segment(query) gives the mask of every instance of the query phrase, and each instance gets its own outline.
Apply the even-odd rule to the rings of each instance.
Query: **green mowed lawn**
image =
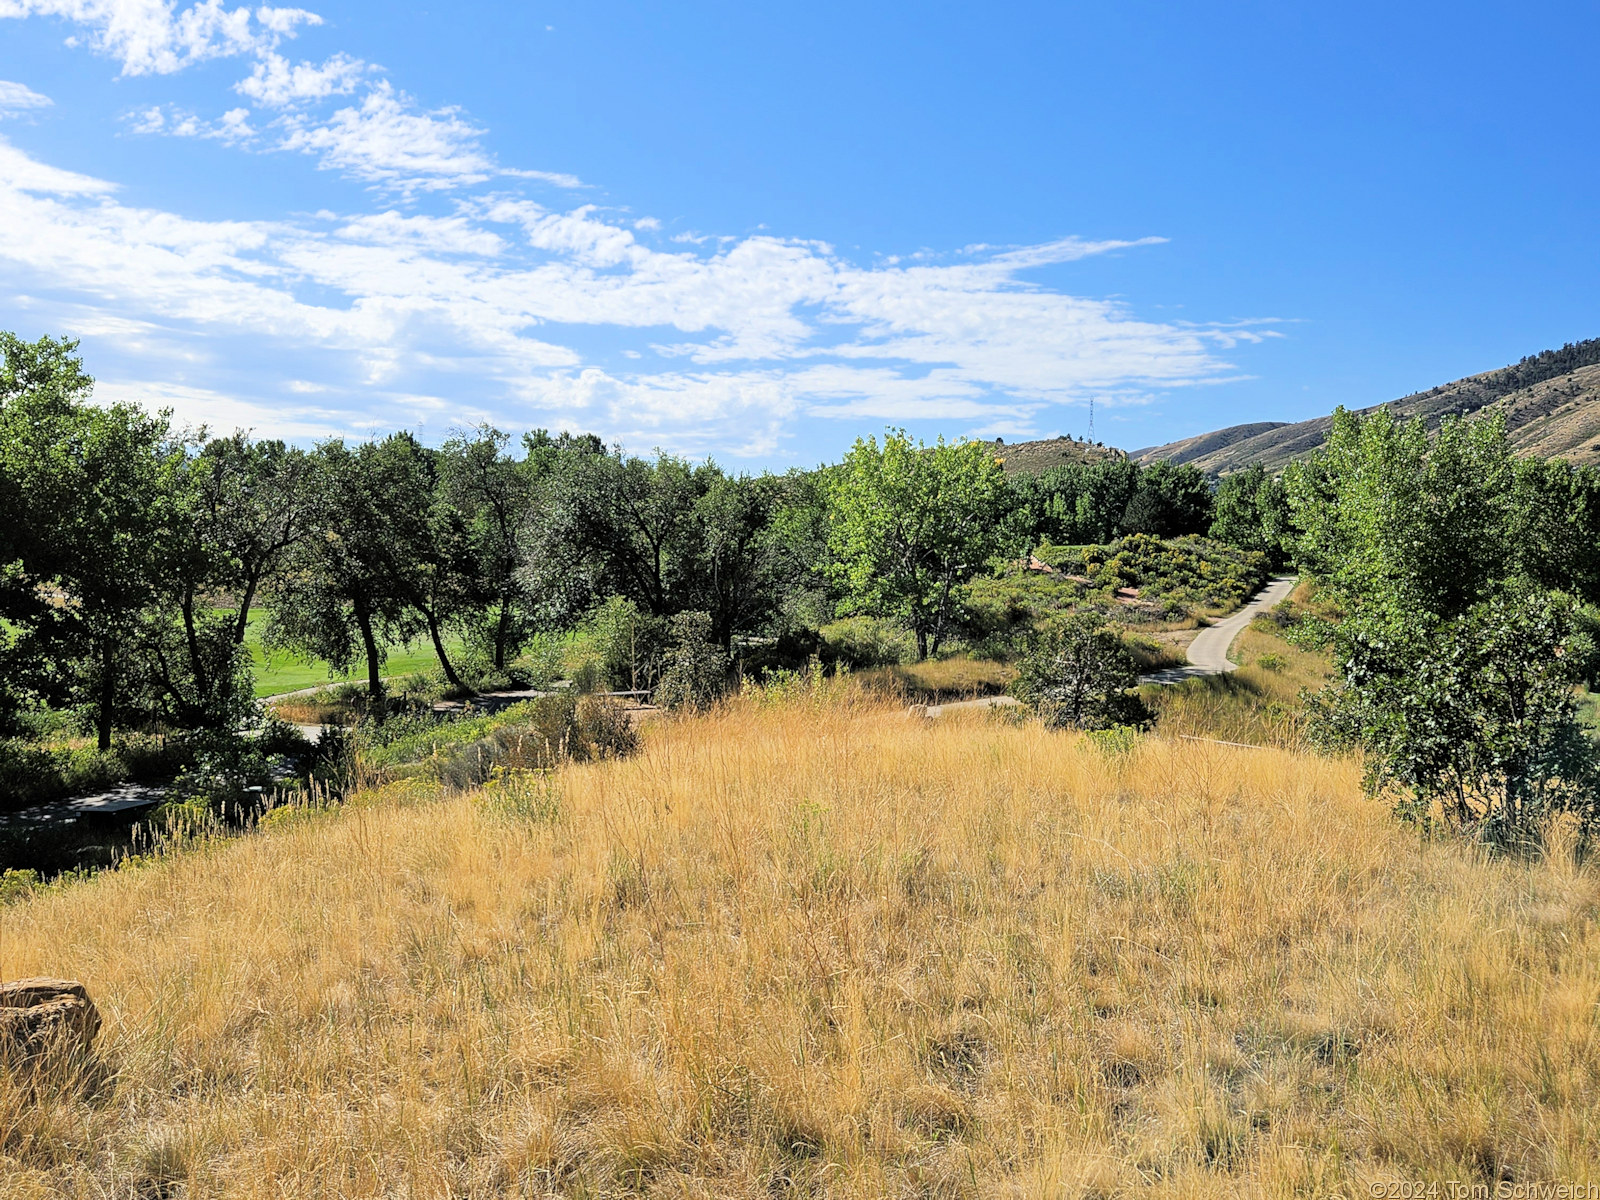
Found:
[[[267,652],[260,643],[260,626],[265,613],[255,608],[247,625],[246,644],[250,652],[254,677],[254,694],[259,698],[346,681],[364,681],[366,677],[366,659],[358,660],[350,672],[341,674],[332,671],[325,661],[300,657],[281,650]],[[439,663],[430,643],[424,638],[409,644],[396,644],[388,647],[388,655],[381,669],[384,676],[404,675],[435,669]],[[452,636],[446,639],[446,650],[454,659],[463,646],[459,637]]]

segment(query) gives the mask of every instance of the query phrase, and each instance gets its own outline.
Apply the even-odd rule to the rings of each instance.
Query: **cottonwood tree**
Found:
[[[1287,493],[1282,480],[1269,475],[1260,463],[1226,476],[1217,485],[1209,536],[1213,539],[1266,554],[1276,568],[1287,564],[1293,544]]]
[[[188,470],[194,492],[194,519],[209,559],[212,585],[232,596],[235,604],[231,635],[235,644],[244,644],[253,604],[262,587],[290,551],[307,535],[313,498],[310,482],[310,462],[306,452],[277,440],[254,441],[238,431],[232,436],[208,440]]]
[[[510,436],[485,424],[468,436],[452,438],[443,445],[439,458],[442,503],[460,517],[469,571],[468,588],[474,607],[481,607],[482,618],[473,622],[473,633],[486,649],[495,669],[503,672],[533,631],[534,623],[520,575],[519,538],[529,519],[536,493],[536,471],[534,462],[514,460],[507,451]]]
[[[1159,461],[1139,471],[1134,493],[1128,501],[1117,526],[1120,534],[1149,534],[1163,538],[1205,533],[1211,524],[1213,504],[1211,491],[1203,473],[1191,465]]]
[[[916,444],[902,431],[890,431],[880,447],[875,437],[858,440],[829,484],[831,570],[845,590],[848,610],[896,620],[915,636],[919,662],[935,652],[955,624],[960,590],[1000,550],[1008,494],[1002,466],[985,443]]]
[[[0,525],[0,721],[8,722],[31,696],[67,703],[71,689],[62,663],[69,615],[58,577],[72,559],[73,547],[65,538],[69,507],[80,501],[65,460],[56,458],[58,443],[81,422],[80,408],[92,393],[93,379],[83,369],[76,342],[44,337],[33,343],[0,331],[0,510],[6,518]]]
[[[711,475],[705,492],[694,505],[694,556],[682,565],[687,568],[681,589],[686,603],[709,617],[712,638],[725,650],[731,648],[734,635],[771,628],[778,620],[787,589],[806,586],[806,571],[795,559],[801,547],[787,540],[796,530],[787,508],[797,499],[793,481],[773,476]]]
[[[383,699],[382,670],[390,640],[402,638],[413,629],[418,585],[416,554],[430,544],[429,514],[433,502],[418,447],[408,435],[397,435],[378,443],[364,443],[353,449],[338,439],[321,444],[311,457],[310,480],[313,498],[307,535],[295,546],[274,590],[264,642],[271,647],[288,649],[326,660],[337,671],[348,671],[360,657],[366,660],[368,695],[375,704]]]
[[[1399,814],[1426,827],[1436,821],[1501,845],[1535,842],[1549,818],[1560,811],[1574,815],[1585,839],[1593,832],[1600,807],[1600,770],[1593,741],[1577,720],[1578,684],[1594,666],[1595,646],[1570,596],[1515,582],[1448,618],[1430,622],[1394,623],[1362,610],[1349,615],[1335,632],[1334,649],[1342,673],[1338,684],[1311,700],[1312,732],[1328,748],[1363,747],[1368,790],[1394,796]]]
[[[306,483],[306,455],[279,442],[257,443],[238,433],[207,441],[185,456],[168,478],[172,491],[164,498],[172,511],[152,549],[157,558],[158,594],[143,616],[137,647],[150,706],[169,724],[182,728],[233,729],[249,716],[248,658],[244,644],[254,597],[286,552],[304,536],[310,500]],[[218,606],[218,601],[232,599],[232,611]]]
[[[1577,725],[1574,686],[1593,669],[1593,651],[1574,601],[1530,569],[1535,560],[1517,542],[1530,517],[1517,503],[1517,475],[1502,419],[1446,420],[1431,440],[1421,421],[1397,422],[1386,410],[1364,417],[1339,410],[1325,450],[1285,473],[1290,506],[1300,532],[1299,555],[1344,613],[1333,627],[1309,626],[1333,652],[1338,677],[1312,704],[1312,733],[1328,746],[1366,749],[1368,789],[1392,795],[1402,816],[1425,822],[1436,820],[1499,844],[1535,841],[1553,814],[1576,813],[1586,836],[1594,825],[1597,777],[1594,744]],[[1560,522],[1548,511],[1539,520]]]
[[[694,600],[706,523],[733,517],[732,510],[698,509],[700,502],[723,475],[712,465],[697,467],[665,453],[648,460],[626,456],[619,451],[594,453],[586,443],[542,450],[537,502],[522,542],[524,585],[550,609],[565,608],[568,620],[606,596],[624,596],[652,616],[663,617],[687,609]]]

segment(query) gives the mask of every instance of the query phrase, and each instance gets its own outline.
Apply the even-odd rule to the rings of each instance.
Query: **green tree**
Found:
[[[1600,471],[1592,466],[1576,466],[1565,461],[1524,458],[1512,462],[1512,523],[1508,549],[1515,555],[1518,571],[1547,587],[1570,592],[1590,605],[1600,604]]]
[[[235,730],[250,708],[247,670],[238,646],[242,633],[211,611],[212,594],[238,588],[237,564],[217,506],[206,455],[192,456],[193,440],[172,435],[166,420],[130,406],[97,407],[89,403],[91,384],[71,343],[44,338],[33,344],[0,334],[6,362],[0,377],[0,480],[12,518],[1,535],[0,603],[6,622],[6,679],[47,703],[78,706],[106,749],[118,723],[158,720],[171,727]]]
[[[793,493],[788,481],[775,476],[719,475],[712,477],[694,509],[693,555],[680,561],[679,593],[694,610],[706,612],[711,621],[712,638],[725,649],[730,649],[735,634],[768,629],[778,619],[787,587],[804,585],[804,574],[795,571],[795,548],[784,540],[791,526],[777,518]]]
[[[615,690],[652,691],[659,677],[669,637],[668,619],[652,616],[626,597],[612,596],[596,608],[587,621],[587,629],[592,643],[600,657],[600,667],[606,681]]]
[[[1362,610],[1342,621],[1333,638],[1340,679],[1311,703],[1312,732],[1327,748],[1364,748],[1368,791],[1394,796],[1399,814],[1427,826],[1437,817],[1448,827],[1500,845],[1535,842],[1548,819],[1559,811],[1575,814],[1583,838],[1592,834],[1600,807],[1600,779],[1594,742],[1577,720],[1577,685],[1594,664],[1594,646],[1571,598],[1523,584],[1510,586],[1448,618],[1430,622],[1392,622]]]
[[[677,614],[670,620],[670,639],[660,680],[655,690],[655,701],[665,708],[704,711],[727,691],[730,658],[714,638],[712,619],[708,613],[689,611]]]
[[[144,684],[149,707],[171,726],[233,731],[249,716],[250,692],[248,657],[243,648],[251,607],[264,580],[305,531],[305,455],[278,442],[255,443],[242,434],[206,441],[196,453],[188,453],[165,478],[170,490],[163,498],[171,510],[154,547],[158,592],[143,617],[137,648],[144,665]],[[216,605],[231,598],[236,607],[230,614]]]
[[[179,491],[172,477],[181,470],[184,449],[170,438],[166,420],[120,404],[109,408],[86,406],[61,429],[44,469],[69,482],[74,499],[61,513],[60,536],[73,555],[55,572],[66,614],[66,644],[75,650],[77,693],[91,716],[99,748],[109,750],[113,728],[133,697],[129,684],[139,677],[131,652],[138,646],[142,614],[162,591],[162,548],[170,543],[173,523],[179,518],[171,499]]]
[[[1138,492],[1142,473],[1138,465],[1122,457],[1061,465],[1036,475],[1021,474],[1008,479],[1012,494],[1010,523],[1019,544],[1028,551],[1044,542],[1060,545],[1109,543],[1123,532],[1123,518]]]
[[[0,725],[6,724],[30,699],[45,698],[63,704],[70,698],[67,672],[62,669],[63,646],[69,618],[57,576],[70,563],[75,550],[64,538],[69,506],[79,501],[65,460],[57,457],[57,444],[82,422],[82,407],[92,392],[93,380],[84,370],[75,342],[47,337],[28,343],[10,333],[0,332],[0,510],[6,518],[0,525]]]
[[[695,468],[683,460],[662,453],[652,460],[627,457],[620,453],[592,453],[580,446],[554,449],[547,458],[537,506],[524,537],[524,584],[548,602],[559,599],[568,619],[606,595],[623,595],[654,615],[663,616],[682,610],[688,601],[682,585],[691,578],[697,547],[695,506],[720,473],[714,467]]]
[[[1118,725],[1144,726],[1151,720],[1151,713],[1134,690],[1138,684],[1138,666],[1116,633],[1095,613],[1077,613],[1049,622],[1036,636],[1021,660],[1011,691],[1053,728],[1102,729]]]
[[[1291,510],[1300,534],[1299,557],[1337,602],[1344,615],[1334,627],[1308,626],[1333,652],[1338,678],[1312,703],[1312,732],[1328,745],[1365,748],[1369,789],[1392,795],[1403,817],[1443,823],[1499,843],[1534,841],[1554,812],[1574,811],[1587,835],[1593,824],[1596,789],[1595,745],[1576,721],[1575,684],[1593,667],[1592,649],[1573,599],[1549,586],[1575,569],[1558,551],[1518,544],[1535,528],[1550,534],[1567,526],[1550,472],[1513,464],[1502,419],[1446,420],[1431,441],[1421,421],[1397,422],[1385,409],[1365,417],[1338,411],[1326,449],[1285,474]]]
[[[194,520],[207,562],[208,582],[235,599],[232,640],[243,645],[255,598],[288,553],[307,534],[312,497],[309,482],[310,462],[304,451],[276,440],[253,441],[242,432],[208,441],[188,470],[194,492]]]
[[[1290,525],[1287,492],[1282,480],[1269,475],[1260,463],[1222,478],[1217,487],[1209,536],[1213,539],[1266,554],[1275,567],[1287,566],[1293,547],[1293,537]]]
[[[519,539],[535,503],[536,463],[514,460],[507,451],[509,436],[485,424],[470,437],[451,438],[442,449],[440,463],[443,501],[459,515],[471,562],[471,594],[484,615],[474,623],[474,633],[487,650],[494,667],[503,672],[534,630],[535,623],[520,576]]]
[[[1212,494],[1204,474],[1192,465],[1159,461],[1138,472],[1136,487],[1121,516],[1118,527],[1121,534],[1150,534],[1163,538],[1205,533],[1212,521]]]
[[[960,590],[1001,548],[1008,491],[1001,465],[983,442],[914,444],[903,431],[890,431],[880,448],[876,438],[858,440],[831,481],[829,492],[831,570],[845,588],[847,609],[899,621],[915,635],[919,661],[935,652],[956,621]]]
[[[421,450],[408,435],[396,435],[382,442],[363,443],[353,450],[338,439],[321,444],[312,456],[310,479],[314,490],[307,535],[296,547],[275,588],[264,643],[325,659],[337,671],[349,670],[358,658],[365,658],[370,699],[377,704],[383,697],[381,672],[389,640],[403,638],[415,629],[420,581],[434,565],[418,557],[431,554],[431,486],[423,467]]]
[[[1285,481],[1300,561],[1344,604],[1380,610],[1403,621],[1454,616],[1485,597],[1517,568],[1518,554],[1511,540],[1512,460],[1501,419],[1446,420],[1431,440],[1421,420],[1398,422],[1386,408],[1365,417],[1338,409],[1325,449],[1286,470]]]

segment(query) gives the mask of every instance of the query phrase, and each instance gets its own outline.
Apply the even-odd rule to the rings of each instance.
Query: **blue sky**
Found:
[[[78,336],[102,397],[172,407],[180,420],[299,439],[415,428],[434,441],[471,422],[593,430],[641,452],[656,446],[754,468],[835,459],[856,435],[902,424],[923,436],[1084,434],[1093,399],[1096,437],[1130,449],[1241,421],[1303,417],[1384,400],[1599,332],[1600,168],[1595,146],[1600,12],[1594,5],[974,4],[473,4],[407,8],[312,0],[310,10],[128,0],[0,0],[0,329]]]

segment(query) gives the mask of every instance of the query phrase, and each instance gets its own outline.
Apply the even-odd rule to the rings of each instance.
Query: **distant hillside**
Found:
[[[1421,416],[1433,427],[1446,415],[1480,413],[1493,409],[1505,412],[1514,448],[1520,453],[1563,458],[1580,463],[1600,463],[1600,339],[1591,339],[1525,358],[1514,365],[1453,382],[1391,402],[1391,410],[1405,416]],[[1260,463],[1274,471],[1323,444],[1332,420],[1327,416],[1291,424],[1266,422],[1236,426],[1132,453],[1136,462],[1147,463],[1165,459],[1195,465],[1210,475],[1222,475]]]
[[[1072,463],[1090,462],[1108,458],[1126,458],[1126,452],[1099,444],[1064,436],[1059,438],[1024,442],[1008,443],[1001,439],[988,443],[1008,474],[1039,474],[1051,468]]]

